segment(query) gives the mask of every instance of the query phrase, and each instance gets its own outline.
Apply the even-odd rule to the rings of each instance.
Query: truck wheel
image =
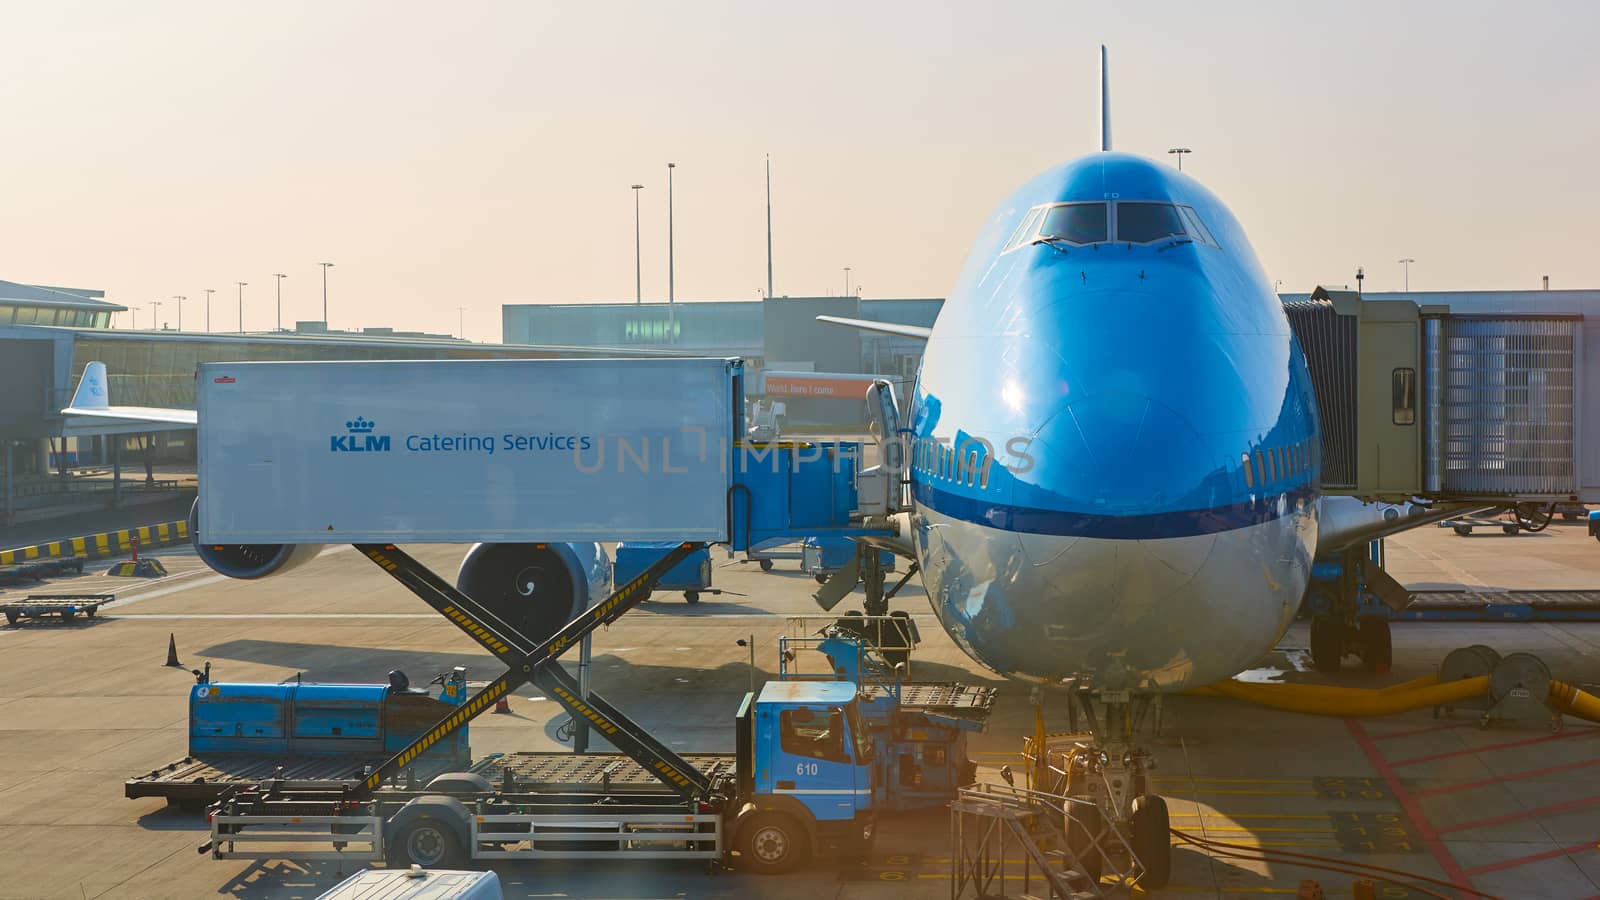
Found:
[[[688,604],[693,605],[698,603],[700,598],[698,591],[685,591],[684,594],[685,599]]]
[[[1171,857],[1170,826],[1167,805],[1162,797],[1154,795],[1145,795],[1134,799],[1131,816],[1132,846],[1145,871],[1137,884],[1146,889],[1158,889],[1167,885],[1170,879]]]
[[[741,830],[739,849],[745,868],[760,874],[779,874],[793,870],[807,855],[807,839],[803,828],[791,817],[775,813],[761,813],[754,816]]]
[[[772,571],[774,564],[772,560],[768,559],[761,559],[759,563],[761,571],[766,572]]]
[[[817,573],[813,576],[816,583],[820,585],[824,584],[828,581],[830,576],[825,573]]]
[[[431,818],[419,818],[401,828],[394,841],[387,849],[387,856],[391,865],[404,866],[415,864],[425,868],[438,867],[448,868],[460,865],[462,850],[453,830],[441,821]]]
[[[1452,528],[1458,536],[1470,536],[1472,532],[1472,526],[1468,525],[1456,525]]]
[[[12,611],[6,611],[5,616],[6,620],[9,625],[15,625],[18,621],[20,617],[19,613]]]

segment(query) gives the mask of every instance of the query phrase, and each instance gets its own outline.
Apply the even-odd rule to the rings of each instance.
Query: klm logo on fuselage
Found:
[[[372,433],[375,427],[375,423],[362,417],[345,423],[348,434],[330,436],[330,452],[388,452],[392,449],[390,435],[377,435]]]

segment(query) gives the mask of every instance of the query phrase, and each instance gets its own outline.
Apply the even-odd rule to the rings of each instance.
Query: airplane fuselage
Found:
[[[1305,362],[1275,294],[1235,218],[1213,194],[1175,169],[1127,154],[1100,153],[1048,170],[1021,188],[987,221],[929,338],[911,409],[913,540],[931,602],[943,625],[965,651],[998,673],[1043,680],[1089,675],[1100,687],[1175,690],[1232,676],[1260,658],[1284,633],[1304,593],[1317,540],[1318,445],[1315,403]]]

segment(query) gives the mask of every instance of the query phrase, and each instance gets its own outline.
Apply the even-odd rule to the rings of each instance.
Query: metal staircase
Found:
[[[1121,848],[1132,868],[1102,881],[1100,874],[1116,848],[1106,846],[1108,840],[1122,841],[1114,829],[1089,828],[1091,822],[1099,822],[1098,810],[1084,801],[999,784],[979,783],[962,789],[951,805],[952,900],[963,898],[1049,898],[1053,900],[1090,900],[1125,895],[1140,873],[1135,856],[1124,841]],[[1018,871],[1017,852],[1022,856]]]

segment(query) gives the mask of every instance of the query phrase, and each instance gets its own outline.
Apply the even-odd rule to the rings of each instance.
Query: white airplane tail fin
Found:
[[[73,432],[79,434],[116,433],[132,433],[135,429],[127,428],[106,430],[105,420],[114,420],[127,423],[142,423],[150,427],[137,429],[141,431],[156,431],[195,426],[197,422],[196,410],[145,407],[115,406],[110,405],[108,377],[105,363],[91,360],[87,365],[69,406],[60,412],[71,420],[79,420],[72,427]]]
[[[72,409],[79,410],[105,409],[110,407],[105,363],[98,361],[92,361],[87,364],[81,380],[69,404]]]

